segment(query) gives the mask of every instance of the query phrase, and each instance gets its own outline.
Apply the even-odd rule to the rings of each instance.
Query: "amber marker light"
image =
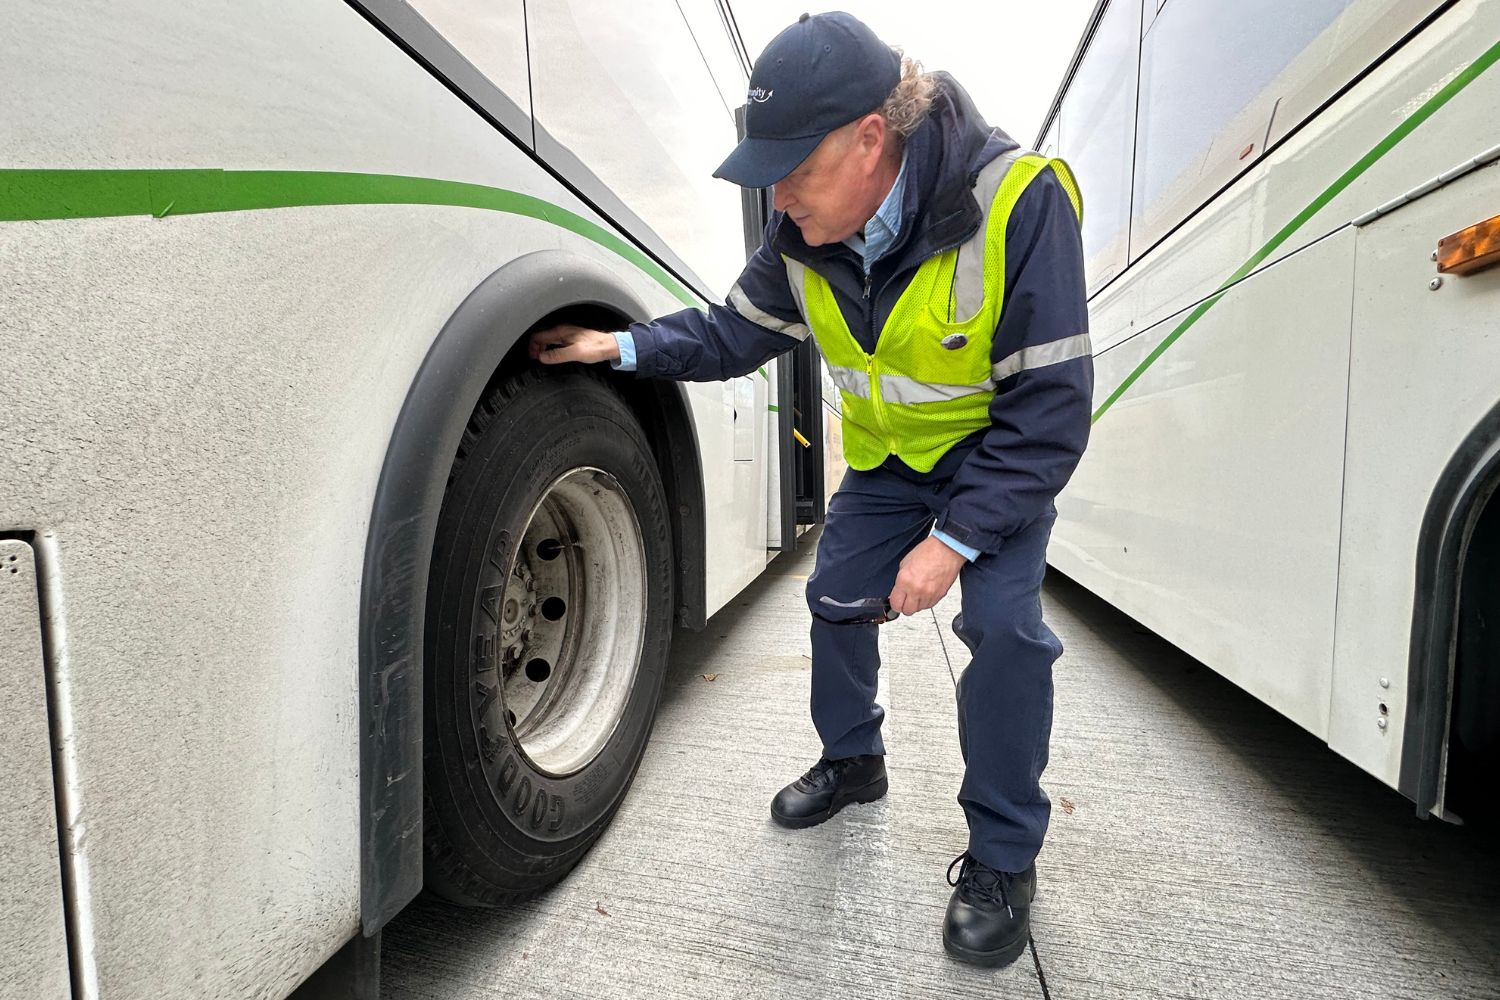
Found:
[[[1500,263],[1500,214],[1438,240],[1436,257],[1438,273],[1466,275]]]

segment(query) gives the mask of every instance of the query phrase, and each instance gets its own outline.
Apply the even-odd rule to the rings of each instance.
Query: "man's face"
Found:
[[[878,190],[883,180],[878,169],[885,136],[884,121],[876,114],[872,114],[829,133],[807,158],[791,173],[773,186],[773,205],[797,224],[806,243],[810,246],[838,242],[859,231],[877,209],[887,190]]]

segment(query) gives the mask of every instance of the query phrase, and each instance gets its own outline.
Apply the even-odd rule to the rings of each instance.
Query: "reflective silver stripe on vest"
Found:
[[[785,256],[783,260],[787,273],[789,287],[797,306],[799,312],[806,325],[807,319],[807,311],[805,299],[805,283],[806,265]]]
[[[890,375],[880,375],[882,396],[887,403],[912,404],[945,401],[983,393],[994,393],[994,383],[989,380],[974,385],[960,385],[924,382],[904,376]]]
[[[831,379],[838,388],[855,396],[866,399],[870,398],[870,388],[868,376],[864,371],[828,363],[825,358],[825,367]]]
[[[1092,355],[1089,334],[1081,334],[1047,343],[1028,347],[1014,353],[993,366],[992,373],[996,382],[1021,372],[1048,366]]]
[[[982,220],[977,232],[958,248],[953,281],[954,317],[959,321],[969,320],[978,314],[985,299],[984,268],[988,220],[995,197],[1004,178],[1013,164],[1023,156],[1032,155],[1032,151],[1018,148],[999,155],[979,171],[972,192],[982,211]]]
[[[727,297],[727,304],[735,312],[750,321],[770,330],[803,340],[809,335],[809,327],[804,323],[781,320],[759,308],[751,301],[737,282],[731,289]]]

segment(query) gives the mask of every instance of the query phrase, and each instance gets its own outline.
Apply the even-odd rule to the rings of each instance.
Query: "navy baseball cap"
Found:
[[[754,64],[749,83],[745,118],[746,136],[713,174],[743,187],[763,189],[788,176],[830,132],[880,107],[900,80],[901,58],[862,22],[847,13],[833,12],[814,15],[805,14],[773,39]]]

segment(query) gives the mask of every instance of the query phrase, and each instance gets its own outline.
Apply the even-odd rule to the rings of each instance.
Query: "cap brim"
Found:
[[[785,139],[747,137],[740,142],[712,175],[746,188],[766,188],[782,180],[806,159],[824,138],[823,134],[805,137]]]

